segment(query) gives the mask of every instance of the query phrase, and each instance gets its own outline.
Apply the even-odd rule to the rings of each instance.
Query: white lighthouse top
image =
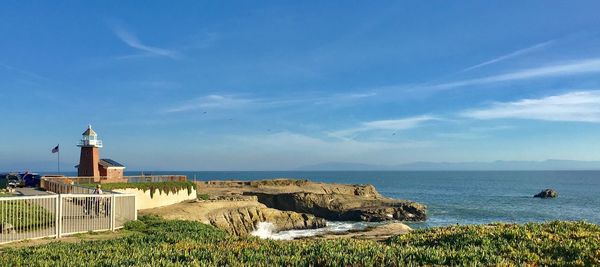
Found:
[[[102,147],[102,141],[97,139],[97,133],[93,130],[91,125],[88,125],[88,127],[86,131],[82,134],[82,139],[77,146],[82,147]]]

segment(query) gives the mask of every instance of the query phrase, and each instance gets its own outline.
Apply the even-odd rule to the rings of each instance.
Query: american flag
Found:
[[[56,153],[59,152],[59,145],[58,145],[51,150],[52,153]]]

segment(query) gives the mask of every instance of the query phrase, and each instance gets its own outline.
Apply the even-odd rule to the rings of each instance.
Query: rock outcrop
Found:
[[[241,195],[246,192],[267,193],[292,193],[301,192],[325,194],[338,194],[362,196],[368,198],[381,198],[381,196],[377,191],[374,186],[367,184],[360,185],[340,184],[312,182],[307,180],[295,179],[274,179],[272,180],[240,181],[230,180],[222,180],[201,182],[197,182],[197,190],[210,196]]]
[[[240,236],[244,236],[249,234],[256,229],[259,222],[271,222],[275,227],[275,231],[279,231],[297,229],[314,229],[326,226],[326,222],[322,218],[318,218],[313,215],[299,213],[287,211],[281,211],[274,209],[263,207],[246,207],[230,210],[208,216],[208,223],[218,228],[223,229],[232,234]]]
[[[534,196],[534,197],[543,198],[554,198],[558,197],[558,192],[552,189],[546,189],[535,195]]]
[[[256,196],[260,202],[271,208],[287,211],[306,213],[330,220],[357,221],[385,221],[390,220],[413,221],[426,221],[426,206],[415,202],[393,199],[382,196],[378,193],[374,186],[366,184],[356,185],[312,182],[299,179],[275,179],[273,180],[243,181],[216,181],[198,182],[198,191],[212,196],[237,195]]]
[[[269,222],[273,224],[277,231],[296,229],[314,229],[326,226],[326,221],[313,215],[297,213],[292,211],[282,211],[266,207],[265,205],[257,202],[255,197],[239,197],[228,197],[227,200],[219,200],[199,201],[175,204],[170,206],[146,210],[142,211],[143,214],[152,214],[159,215],[167,219],[171,219],[194,220],[209,224],[224,230],[233,235],[244,236],[249,234],[256,229],[259,222]]]
[[[426,220],[426,206],[415,202],[380,197],[377,193],[377,197],[368,197],[361,195],[363,191],[359,191],[358,194],[350,194],[328,193],[329,194],[300,192],[296,193],[268,193],[246,192],[243,194],[257,196],[260,202],[271,208],[287,211],[292,211],[311,214],[325,219],[339,221],[362,221],[375,222],[391,220],[410,221],[422,221]],[[368,192],[370,196],[375,194],[372,192]]]
[[[388,239],[393,236],[401,234],[405,234],[411,232],[412,230],[408,225],[398,222],[390,223],[367,228],[367,229],[357,231],[337,232],[328,232],[321,234],[309,237],[303,239],[328,239],[349,238],[365,240],[383,241]]]

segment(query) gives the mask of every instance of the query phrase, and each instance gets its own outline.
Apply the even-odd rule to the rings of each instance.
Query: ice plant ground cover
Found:
[[[142,216],[139,221],[133,221],[128,223],[123,237],[110,240],[88,241],[79,244],[58,242],[26,248],[4,248],[0,254],[0,266],[37,266],[41,265],[80,266],[126,266],[133,265],[156,266],[174,265],[197,266],[273,266],[277,265],[292,266],[384,266],[425,265],[525,265],[585,266],[600,265],[600,226],[583,222],[565,222],[531,223],[522,225],[508,224],[499,224],[443,227],[418,230],[412,233],[393,237],[385,242],[365,241],[349,239],[325,240],[305,240],[285,241],[263,240],[252,237],[233,237],[211,226],[189,221],[170,221],[151,216]]]

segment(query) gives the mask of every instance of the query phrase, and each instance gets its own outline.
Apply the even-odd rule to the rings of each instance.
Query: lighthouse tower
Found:
[[[100,177],[99,162],[100,161],[99,154],[99,150],[102,146],[102,141],[97,139],[97,134],[92,128],[90,124],[87,129],[82,135],[82,140],[79,142],[78,147],[81,147],[80,162],[78,166],[78,176],[95,177]]]

